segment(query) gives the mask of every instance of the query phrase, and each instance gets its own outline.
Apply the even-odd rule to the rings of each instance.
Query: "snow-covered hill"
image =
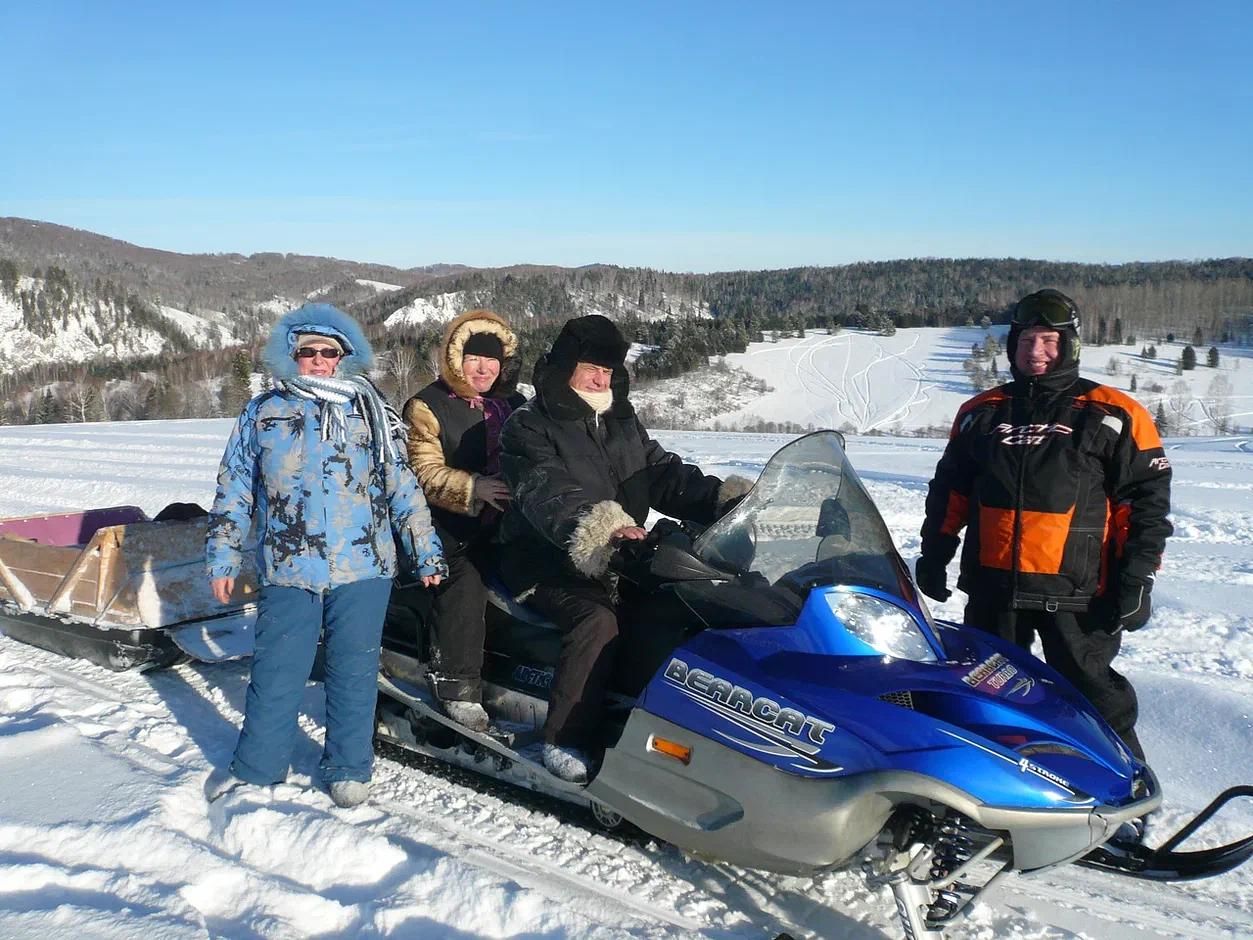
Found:
[[[159,308],[161,314],[175,324],[196,346],[206,346],[232,343],[233,339],[227,315],[220,311],[203,311],[198,314],[192,313],[162,304]]]
[[[16,293],[9,293],[0,287],[0,371],[7,372],[51,361],[79,362],[98,356],[122,358],[146,355],[162,351],[169,339],[156,329],[140,325],[122,330],[110,327],[126,318],[125,304],[112,298],[78,297],[48,301],[45,281],[24,276],[18,283]]]
[[[725,364],[764,381],[773,391],[723,411],[711,406],[708,396],[719,392],[717,370],[670,379],[644,386],[632,393],[638,404],[686,401],[680,410],[690,416],[687,427],[724,429],[757,428],[766,422],[812,428],[831,427],[853,433],[946,433],[960,404],[976,392],[964,364],[990,335],[1003,347],[1008,327],[978,327],[901,329],[891,336],[851,329],[832,334],[812,330],[804,337],[752,344],[745,353],[725,356]],[[1141,338],[1134,346],[1085,346],[1081,354],[1081,374],[1134,395],[1155,415],[1160,403],[1171,428],[1176,434],[1220,434],[1214,419],[1226,418],[1226,429],[1253,428],[1253,348],[1220,346],[1218,368],[1206,367],[1208,347],[1197,349],[1198,368],[1176,375],[1176,366],[1185,345]],[[1005,351],[994,356],[1000,382],[1009,380]],[[1142,349],[1155,344],[1156,358],[1141,358]],[[987,369],[991,359],[977,363]]]
[[[227,760],[234,745],[247,682],[246,664],[188,665],[150,674],[114,674],[0,639],[0,937],[36,940],[94,938],[491,937],[759,940],[786,931],[799,938],[899,937],[887,891],[871,892],[854,871],[791,879],[695,860],[657,842],[623,842],[559,822],[545,810],[505,792],[484,792],[466,778],[379,760],[371,804],[339,811],[314,781],[324,725],[321,689],[307,686],[294,771],[288,784],[210,807],[200,790],[209,768]],[[1119,665],[1141,692],[1141,737],[1166,791],[1167,804],[1148,836],[1152,844],[1224,787],[1252,782],[1253,721],[1248,702],[1253,673],[1253,438],[1168,440],[1175,475],[1172,537],[1154,594],[1155,616],[1148,627],[1127,637]],[[0,428],[0,517],[135,502],[151,513],[172,501],[209,502],[230,420]],[[1007,878],[950,934],[954,939],[1169,938],[1212,940],[1253,936],[1252,864],[1220,878],[1180,885],[1148,885],[1075,868]],[[924,489],[943,445],[938,439],[852,438],[849,450],[906,558],[916,555]],[[786,436],[663,432],[662,443],[714,472],[756,474]],[[1215,837],[1229,840],[1253,830],[1253,803],[1245,800],[1216,819]],[[946,618],[961,616],[961,594],[937,609]]]
[[[618,320],[629,315],[645,321],[690,317],[709,318],[710,312],[708,303],[670,298],[662,291],[655,300],[643,303],[632,300],[620,293],[574,288],[567,291],[570,317],[597,314]],[[406,305],[398,308],[384,319],[387,329],[444,324],[466,310],[492,306],[494,294],[490,288],[476,291],[464,290],[416,297]],[[549,312],[530,305],[524,315],[529,318]]]

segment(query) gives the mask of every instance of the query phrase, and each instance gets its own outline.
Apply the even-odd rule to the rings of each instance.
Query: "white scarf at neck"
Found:
[[[612,388],[601,392],[588,392],[577,389],[572,389],[580,399],[586,403],[598,417],[606,413],[612,405],[613,401]]]

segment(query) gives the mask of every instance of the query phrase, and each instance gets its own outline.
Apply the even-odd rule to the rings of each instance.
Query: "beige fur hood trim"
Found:
[[[478,395],[466,378],[461,367],[464,345],[473,334],[483,332],[493,334],[501,341],[506,359],[514,358],[517,352],[517,338],[504,319],[491,310],[479,309],[462,313],[448,324],[440,347],[439,374],[444,383],[458,396],[469,399]],[[506,364],[502,362],[502,375]]]

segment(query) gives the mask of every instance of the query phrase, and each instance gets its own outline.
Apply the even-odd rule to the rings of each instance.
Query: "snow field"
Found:
[[[647,385],[647,395],[658,400],[686,399],[681,411],[693,428],[746,428],[764,422],[789,422],[804,427],[831,427],[855,434],[931,432],[945,435],[959,406],[976,392],[962,365],[971,355],[971,348],[991,336],[1004,346],[1009,327],[995,326],[987,330],[977,327],[900,329],[891,337],[849,328],[833,335],[823,331],[808,331],[805,337],[751,344],[745,353],[725,355],[725,363],[766,382],[773,391],[721,410],[711,406],[718,375],[711,369]],[[1175,367],[1185,344],[1157,342],[1157,359],[1143,360],[1139,350],[1153,342],[1138,340],[1135,346],[1085,346],[1081,353],[1081,374],[1134,396],[1154,415],[1160,402],[1177,434],[1214,434],[1212,415],[1221,409],[1231,427],[1253,427],[1253,350],[1222,346],[1217,370],[1204,365],[1209,347],[1197,348],[1199,367],[1176,376]],[[995,384],[1009,380],[1009,362],[1003,350],[994,357],[999,378]],[[1228,386],[1220,401],[1213,398],[1210,389],[1217,378]],[[1111,358],[1118,372],[1108,373]],[[1138,389],[1129,389],[1134,374]]]
[[[457,774],[379,759],[371,804],[338,810],[314,781],[323,726],[321,689],[307,686],[292,774],[286,785],[234,794],[209,807],[200,792],[206,772],[230,759],[248,680],[246,663],[188,664],[153,674],[114,674],[0,638],[0,936],[8,938],[358,937],[755,938],[776,936],[877,938],[898,935],[888,893],[870,891],[855,871],[791,879],[697,860],[657,842],[619,839],[566,823],[505,791],[480,788]],[[1239,438],[1168,441],[1175,470],[1175,526],[1155,593],[1155,619],[1127,638],[1118,665],[1140,690],[1142,739],[1166,790],[1166,806],[1149,834],[1153,844],[1227,785],[1252,782],[1253,594],[1253,441]],[[0,517],[128,503],[153,513],[172,500],[209,504],[230,420],[0,428]],[[957,938],[1253,937],[1253,870],[1248,867],[1220,878],[1180,885],[1148,885],[1071,867],[1005,881],[950,935]],[[851,438],[849,450],[907,560],[916,556],[923,498],[942,440]],[[658,432],[660,442],[715,473],[755,475],[788,435]],[[1214,839],[1233,839],[1253,831],[1253,800],[1215,819]],[[938,616],[960,618],[963,597],[935,606]]]

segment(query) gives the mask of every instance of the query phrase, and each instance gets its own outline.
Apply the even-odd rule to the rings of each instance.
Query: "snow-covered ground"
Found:
[[[790,422],[801,427],[831,427],[855,433],[905,433],[928,429],[948,429],[960,404],[976,392],[962,364],[991,335],[1003,346],[1008,327],[976,327],[901,329],[891,336],[857,330],[807,332],[806,337],[751,344],[745,353],[725,355],[725,363],[765,381],[773,391],[728,410],[716,411],[709,402],[710,373],[696,373],[648,385],[648,393],[662,401],[684,398],[690,427],[739,429],[760,427],[763,422]],[[1161,402],[1172,430],[1180,434],[1215,434],[1212,417],[1222,412],[1229,420],[1227,427],[1253,427],[1253,349],[1219,346],[1219,368],[1205,366],[1209,346],[1197,347],[1198,368],[1176,375],[1176,366],[1185,344],[1160,342],[1144,336],[1133,345],[1084,346],[1081,353],[1081,374],[1136,396],[1155,415]],[[1000,383],[1009,379],[1005,351],[994,356]],[[1155,344],[1156,358],[1142,359],[1141,350]],[[1129,388],[1134,374],[1137,388]]]
[[[485,304],[484,298],[466,291],[440,293],[430,297],[417,297],[408,304],[399,308],[385,318],[384,325],[388,329],[446,323],[465,311]]]
[[[388,293],[401,290],[403,286],[379,281],[359,278],[355,280],[358,285],[372,289],[376,293]]]
[[[247,675],[247,664],[186,665],[153,674],[114,674],[0,638],[0,936],[7,938],[278,938],[314,936],[426,938],[770,938],[785,930],[800,938],[899,936],[888,893],[870,891],[853,871],[790,879],[687,858],[666,844],[624,842],[569,824],[505,792],[482,792],[462,778],[379,759],[371,804],[352,810],[338,810],[314,782],[323,724],[321,689],[307,686],[293,775],[287,785],[206,806],[200,791],[207,770],[228,760],[237,733]],[[1128,637],[1120,664],[1142,695],[1141,737],[1166,788],[1167,806],[1148,838],[1152,844],[1224,787],[1253,781],[1253,440],[1232,438],[1170,441],[1177,534],[1169,543],[1150,626]],[[229,420],[0,428],[0,517],[134,502],[152,514],[170,501],[209,502]],[[1072,867],[1006,880],[950,936],[961,938],[1236,938],[1253,936],[1252,864],[1223,877],[1184,885],[1149,885]],[[916,555],[923,494],[942,443],[933,439],[852,438],[849,449],[907,559]],[[716,473],[756,473],[786,436],[661,432],[659,440]],[[1219,817],[1215,835],[1229,840],[1253,830],[1253,806],[1247,800]],[[938,613],[957,618],[962,600],[956,595]]]

